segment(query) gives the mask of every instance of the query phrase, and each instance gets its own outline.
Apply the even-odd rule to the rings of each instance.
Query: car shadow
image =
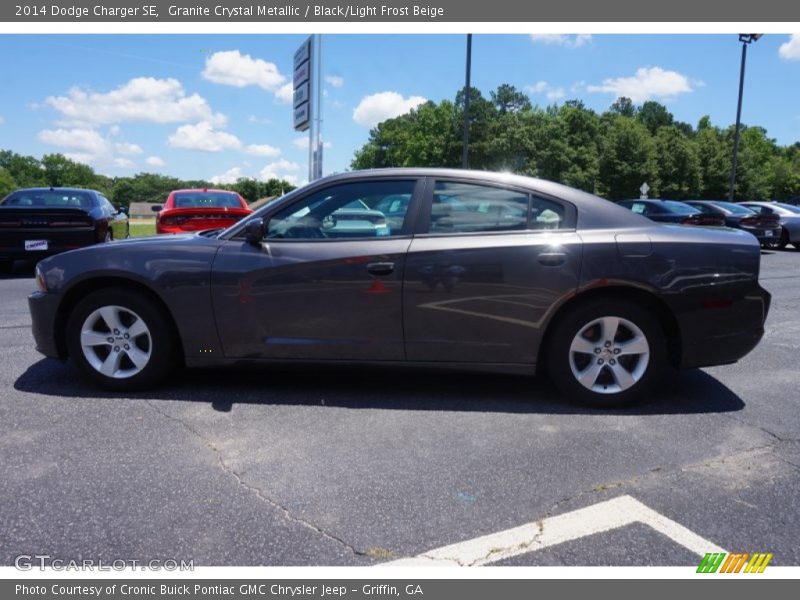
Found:
[[[321,405],[353,409],[418,410],[465,412],[565,414],[603,414],[636,415],[713,413],[739,411],[745,407],[744,401],[721,382],[699,369],[673,373],[643,402],[625,409],[586,408],[569,403],[545,377],[374,367],[280,367],[276,366],[194,369],[177,372],[169,384],[155,390],[121,394],[100,390],[83,380],[72,364],[44,358],[29,367],[14,383],[15,390],[36,394],[88,400],[99,398],[140,399],[207,403],[220,412],[230,412],[236,404],[291,405],[304,406]]]

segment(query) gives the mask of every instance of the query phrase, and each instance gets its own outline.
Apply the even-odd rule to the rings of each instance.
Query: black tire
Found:
[[[178,366],[177,355],[178,346],[176,341],[172,324],[162,308],[144,293],[133,290],[104,289],[91,293],[80,301],[73,309],[68,319],[66,329],[66,344],[70,359],[87,378],[100,387],[115,391],[134,391],[153,387],[162,382],[170,372]],[[82,348],[81,341],[81,332],[88,317],[98,309],[111,306],[119,307],[132,313],[143,321],[149,336],[146,340],[146,350],[149,354],[149,358],[140,370],[131,375],[117,378],[103,374],[89,362]],[[108,352],[109,356],[115,348],[121,348],[126,341],[116,337],[114,344],[109,344]],[[137,368],[130,359],[123,357],[122,362],[128,361],[133,370]],[[107,335],[114,339],[113,332],[109,331]],[[137,338],[137,343],[141,343],[141,338]]]
[[[631,301],[609,297],[582,302],[558,319],[548,337],[548,343],[544,358],[549,376],[554,384],[569,400],[588,407],[603,408],[627,406],[645,397],[662,376],[667,366],[667,350],[664,331],[657,318],[647,309]],[[612,354],[618,346],[620,349],[633,330],[622,325],[611,347],[606,348],[601,336],[595,341],[584,340],[592,345],[597,344],[594,353],[600,349],[601,354],[576,354],[571,358],[571,344],[588,325],[605,317],[615,317],[620,318],[638,328],[646,340],[649,351],[648,361],[639,363],[643,355],[626,356]],[[609,391],[604,393],[590,389],[582,384],[573,372],[573,364],[581,373],[590,366],[601,370],[593,387]],[[623,368],[634,375],[635,383],[625,389],[614,392],[614,388],[621,388],[612,369]],[[606,360],[604,366],[596,366],[603,356]]]
[[[775,246],[776,248],[781,249],[785,249],[789,242],[789,236],[788,232],[785,228],[781,228],[781,234],[779,240]]]

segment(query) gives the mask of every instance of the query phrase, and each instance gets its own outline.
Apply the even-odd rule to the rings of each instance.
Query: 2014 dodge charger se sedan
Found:
[[[228,229],[120,242],[104,247],[78,250],[42,261],[37,268],[39,290],[29,297],[37,349],[48,357],[71,358],[89,379],[111,390],[129,390],[155,385],[180,363],[191,367],[273,361],[399,364],[522,373],[546,372],[569,398],[596,406],[624,405],[645,394],[668,367],[687,368],[733,363],[748,353],[761,339],[771,297],[759,284],[760,249],[757,240],[745,231],[661,225],[598,197],[557,184],[521,176],[456,170],[391,169],[348,173],[325,178],[290,193]],[[363,228],[354,226],[353,205],[365,215]],[[372,217],[377,210],[388,215],[378,228]]]

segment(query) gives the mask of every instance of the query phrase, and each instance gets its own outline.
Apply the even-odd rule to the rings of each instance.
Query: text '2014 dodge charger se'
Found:
[[[661,225],[595,196],[550,182],[506,174],[434,169],[388,169],[343,174],[324,178],[280,198],[228,229],[120,242],[109,246],[77,250],[41,261],[36,269],[39,290],[29,297],[37,349],[48,357],[71,358],[89,379],[111,390],[129,390],[155,385],[180,363],[191,367],[272,361],[400,364],[523,373],[545,371],[568,398],[597,406],[624,405],[645,394],[668,367],[691,368],[736,362],[756,346],[762,335],[771,296],[758,284],[760,253],[757,239],[744,231]]]

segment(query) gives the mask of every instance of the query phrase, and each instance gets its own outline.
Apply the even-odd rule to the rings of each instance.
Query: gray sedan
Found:
[[[437,169],[391,169],[348,173],[322,179],[289,194],[228,229],[128,241],[71,252],[41,261],[36,269],[39,290],[29,297],[37,349],[48,357],[71,359],[88,379],[108,389],[124,391],[157,385],[175,368],[284,362],[400,365],[531,374],[545,371],[568,398],[596,406],[624,405],[646,394],[668,368],[691,368],[735,362],[749,352],[761,338],[771,296],[758,283],[760,254],[757,240],[747,232],[662,225],[592,195],[546,181],[503,174]],[[356,203],[370,213],[392,206],[392,216],[379,227],[337,229],[337,212]]]
[[[777,246],[782,249],[790,243],[797,249],[800,249],[800,207],[789,204],[778,202],[764,202],[748,201],[740,204],[760,214],[767,215],[773,215],[779,218],[781,229],[780,237]]]

